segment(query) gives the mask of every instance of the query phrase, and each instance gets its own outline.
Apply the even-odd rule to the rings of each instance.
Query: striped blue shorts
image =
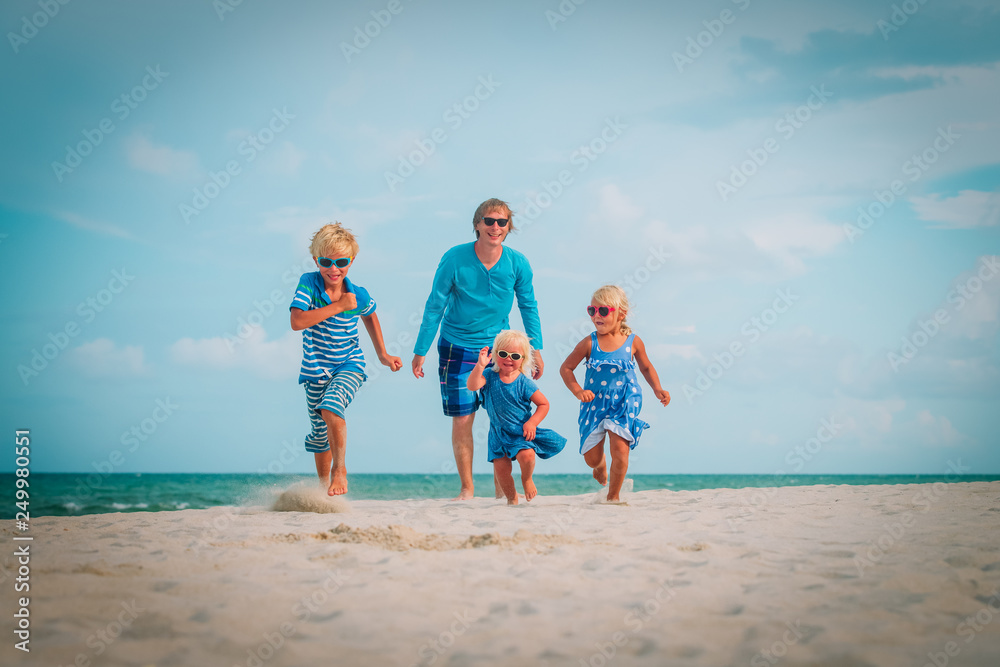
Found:
[[[342,371],[334,374],[327,382],[308,382],[304,383],[311,426],[311,432],[305,437],[305,451],[315,453],[324,452],[330,449],[327,426],[319,410],[326,409],[344,420],[346,409],[365,380],[364,374],[350,371]]]
[[[440,387],[444,414],[451,417],[469,415],[475,413],[482,403],[478,392],[471,392],[467,387],[468,377],[478,361],[479,349],[470,349],[455,345],[439,337],[438,347]]]

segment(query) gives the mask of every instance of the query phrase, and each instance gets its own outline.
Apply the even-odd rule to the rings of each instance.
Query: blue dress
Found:
[[[488,461],[498,458],[515,458],[518,452],[525,449],[533,449],[539,458],[546,459],[558,454],[568,441],[553,430],[537,427],[534,441],[525,440],[523,436],[523,425],[530,418],[532,413],[530,397],[538,390],[537,384],[521,372],[511,384],[504,383],[493,368],[487,367],[483,374],[486,383],[481,390],[483,403],[490,419],[490,428],[488,440]]]
[[[604,352],[599,346],[596,331],[591,336],[591,351],[586,364],[586,373],[583,389],[594,392],[594,399],[588,403],[581,402],[579,424],[581,437],[580,454],[584,453],[602,442],[607,431],[613,432],[630,443],[630,448],[634,449],[642,432],[649,424],[638,418],[642,403],[642,392],[636,376],[632,348],[635,334],[630,334],[622,346],[613,352]]]

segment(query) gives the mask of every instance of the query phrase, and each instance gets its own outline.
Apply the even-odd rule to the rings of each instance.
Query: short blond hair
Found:
[[[528,337],[524,332],[517,330],[502,330],[495,338],[492,347],[492,360],[496,365],[497,361],[496,353],[498,349],[505,349],[519,352],[523,355],[521,365],[519,370],[530,378],[535,368],[533,356],[533,351]]]
[[[615,308],[617,311],[622,312],[624,316],[620,324],[620,329],[621,333],[628,335],[633,332],[626,322],[627,314],[630,308],[626,292],[616,285],[605,285],[594,292],[591,300],[598,304]]]
[[[353,258],[357,256],[359,248],[357,241],[349,229],[345,228],[339,222],[323,225],[312,237],[310,248],[311,255],[315,258],[323,256],[327,257],[348,256]]]
[[[512,233],[515,229],[513,222],[513,213],[509,206],[505,201],[495,198],[490,198],[479,205],[475,213],[472,221],[474,232],[478,238],[479,231],[475,229],[477,223],[488,213],[493,210],[502,210],[506,211],[508,222],[507,229]]]

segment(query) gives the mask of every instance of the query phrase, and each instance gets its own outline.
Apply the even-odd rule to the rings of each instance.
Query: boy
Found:
[[[291,328],[296,331],[303,330],[303,355],[299,383],[305,386],[312,431],[305,439],[306,450],[314,453],[317,473],[329,496],[346,494],[347,490],[345,459],[346,447],[346,426],[344,413],[361,384],[366,380],[364,356],[360,347],[357,323],[359,317],[363,320],[380,362],[395,372],[402,367],[401,358],[387,355],[378,318],[375,313],[376,303],[365,289],[350,282],[347,273],[359,249],[353,234],[338,223],[324,225],[312,238],[310,250],[319,271],[302,275],[290,306]]]

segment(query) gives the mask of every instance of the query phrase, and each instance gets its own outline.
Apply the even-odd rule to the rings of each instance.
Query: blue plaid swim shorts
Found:
[[[462,348],[439,337],[438,345],[439,363],[439,373],[443,410],[446,416],[463,416],[475,413],[482,404],[478,392],[473,392],[467,389],[467,382],[469,375],[478,361],[479,349]]]

